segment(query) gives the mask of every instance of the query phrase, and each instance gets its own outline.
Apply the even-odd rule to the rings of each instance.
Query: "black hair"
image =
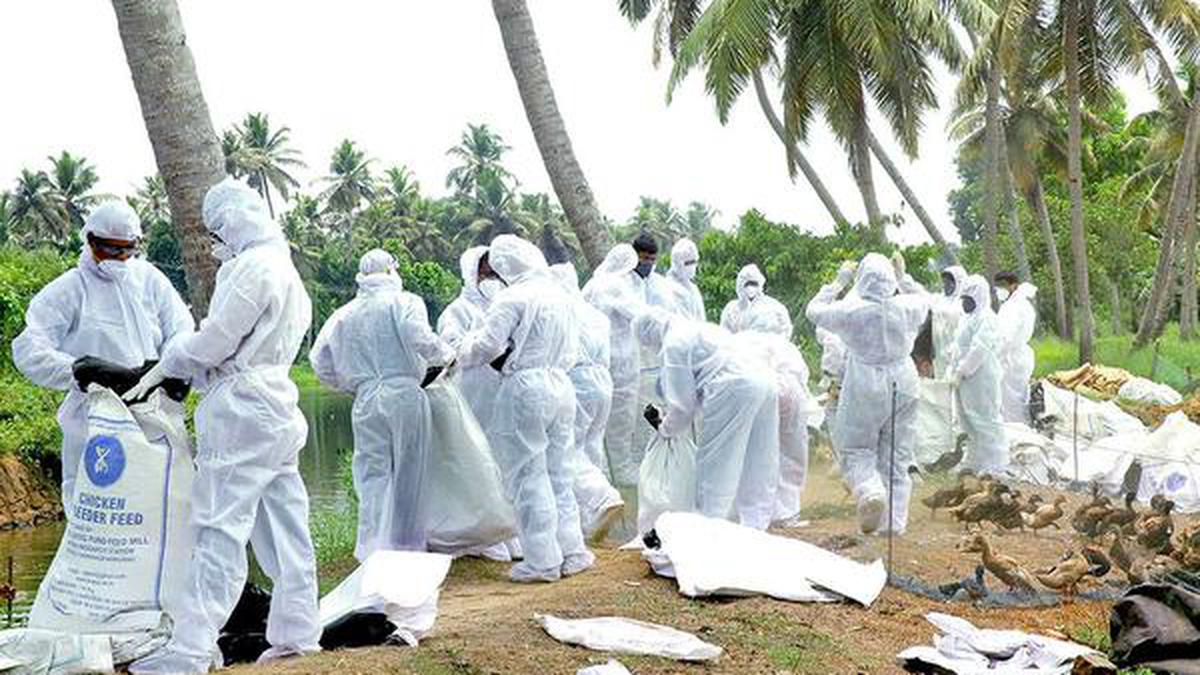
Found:
[[[1008,284],[1017,285],[1020,283],[1020,279],[1015,273],[1007,271],[1003,271],[995,274],[993,280],[997,284]]]
[[[657,242],[653,236],[647,232],[642,232],[636,237],[632,243],[634,250],[639,253],[657,254],[659,250]]]

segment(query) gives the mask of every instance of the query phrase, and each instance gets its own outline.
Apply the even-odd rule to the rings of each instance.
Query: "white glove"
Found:
[[[126,392],[122,397],[124,401],[129,402],[135,401],[142,398],[152,389],[163,382],[167,377],[163,370],[162,362],[160,362],[144,375],[135,386]]]
[[[896,251],[892,256],[891,261],[893,265],[895,272],[898,281],[903,280],[906,275],[906,262],[900,251]]]
[[[840,287],[845,288],[853,282],[858,265],[856,261],[844,261],[838,271],[836,281]]]

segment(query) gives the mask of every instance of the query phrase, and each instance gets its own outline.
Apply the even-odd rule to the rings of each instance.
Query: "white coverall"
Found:
[[[774,373],[778,395],[779,423],[779,476],[773,522],[785,527],[796,524],[800,519],[801,497],[806,481],[809,458],[808,419],[819,412],[808,387],[810,372],[801,353],[795,345],[777,336],[747,330],[734,338],[749,356],[760,359],[765,372]]]
[[[1035,354],[1030,344],[1036,327],[1037,315],[1034,303],[1038,289],[1030,283],[1021,283],[1013,295],[1000,306],[998,313],[1000,332],[1002,337],[1001,356],[1003,367],[1003,417],[1006,422],[1030,423],[1028,408],[1030,383],[1035,367]]]
[[[62,431],[62,498],[68,518],[80,457],[87,443],[86,398],[73,377],[73,364],[79,357],[94,356],[127,368],[141,367],[146,360],[156,360],[172,339],[194,329],[194,321],[182,299],[165,276],[151,264],[141,259],[97,263],[86,242],[88,233],[100,238],[130,241],[141,239],[142,231],[135,212],[125,202],[113,201],[99,205],[88,217],[83,228],[84,247],[77,264],[41,289],[32,299],[26,311],[24,330],[12,341],[13,363],[33,384],[67,393],[56,415]]]
[[[979,474],[1000,475],[1008,466],[1008,450],[1001,412],[1001,394],[1002,366],[999,354],[1002,343],[997,318],[990,305],[990,285],[983,276],[973,275],[968,278],[962,290],[962,297],[970,297],[975,303],[975,310],[964,315],[957,341],[956,360],[949,374],[950,381],[958,383],[958,405],[963,426],[971,441],[970,449],[963,466]]]
[[[604,445],[613,484],[619,488],[637,487],[638,472],[644,448],[634,446],[635,425],[640,421],[639,397],[640,346],[632,329],[632,320],[644,308],[644,302],[635,292],[630,278],[639,257],[630,244],[619,244],[612,249],[583,290],[584,300],[608,316],[610,327],[610,370],[613,387],[612,407],[604,438]]]
[[[932,333],[934,352],[933,365],[935,378],[945,379],[956,359],[957,338],[959,331],[959,325],[963,318],[963,312],[960,298],[964,291],[968,275],[962,266],[949,266],[942,272],[954,278],[954,289],[949,296],[943,292],[935,295],[931,294]]]
[[[486,246],[478,246],[467,249],[460,258],[460,271],[462,279],[462,288],[458,297],[447,306],[438,319],[437,326],[438,333],[447,344],[457,349],[466,335],[480,325],[489,302],[479,290],[478,269],[480,260],[488,250]],[[487,363],[480,366],[460,370],[459,389],[483,429],[491,420],[492,407],[500,381],[500,374]]]
[[[693,322],[658,311],[647,311],[634,322],[641,343],[660,352],[662,363],[661,382],[665,408],[658,434],[669,440],[690,432],[692,419],[699,411],[704,421],[696,453],[696,494],[698,511],[709,517],[732,519],[752,528],[766,529],[772,521],[779,473],[779,418],[777,392],[773,376],[763,372],[761,361],[746,356],[728,332],[711,324]]]
[[[612,406],[612,382],[610,372],[610,331],[607,316],[582,300],[576,271],[572,263],[561,263],[550,268],[570,298],[572,309],[579,328],[579,355],[567,374],[574,388],[576,400],[574,434],[575,445],[569,460],[575,471],[574,491],[580,511],[582,530],[589,537],[611,524],[611,519],[619,514],[624,503],[619,492],[608,480],[608,461],[603,447],[604,435]]]
[[[742,268],[737,275],[736,286],[737,298],[729,302],[723,310],[720,325],[733,333],[751,330],[778,335],[786,340],[792,340],[793,325],[787,308],[775,299],[765,294],[765,278],[757,266],[752,264]],[[757,282],[757,287],[753,286],[750,282]]]
[[[432,449],[430,406],[421,384],[429,365],[447,365],[455,353],[431,331],[423,299],[404,290],[393,257],[383,250],[374,250],[364,255],[359,267],[357,297],[336,312],[322,328],[308,355],[318,379],[327,387],[355,394],[352,416],[354,447],[352,470],[359,506],[356,558],[362,562],[376,550],[426,550],[426,533],[421,494]]]
[[[550,272],[540,251],[529,242],[512,235],[500,235],[490,244],[489,265],[509,285],[494,298],[479,329],[465,337],[457,359],[464,368],[487,363],[513,348],[504,365],[492,421],[487,427],[508,494],[516,510],[519,539],[525,555],[524,561],[513,566],[510,576],[515,581],[552,581],[590,567],[595,558],[584,546],[569,461],[574,442],[575,396],[567,371],[578,357],[578,328],[571,307],[571,301]]]
[[[163,354],[160,376],[188,379],[205,393],[195,414],[197,439],[196,474],[192,492],[192,518],[198,530],[187,589],[192,599],[175,619],[172,640],[165,648],[132,665],[131,672],[202,672],[221,661],[216,638],[240,598],[247,575],[246,543],[250,543],[262,570],[274,581],[266,637],[271,646],[261,659],[318,651],[321,628],[318,618],[316,564],[308,523],[309,501],[296,458],[306,442],[307,424],[298,406],[298,391],[288,375],[311,321],[311,305],[280,227],[268,217],[266,205],[254,190],[230,178],[209,189],[203,204],[204,223],[233,257],[221,264],[208,314],[197,331],[174,340]],[[157,373],[150,371],[139,387]]]
[[[918,390],[917,370],[910,356],[913,344],[928,311],[926,298],[918,294],[896,295],[898,285],[892,263],[879,254],[868,254],[859,266],[855,291],[840,301],[835,298],[850,282],[850,273],[844,268],[835,283],[824,285],[807,307],[807,317],[820,329],[831,331],[845,343],[848,355],[834,428],[834,441],[840,453],[842,473],[858,502],[860,526],[866,534],[880,530],[887,513],[887,494],[884,477],[889,475],[892,442],[892,394],[896,393],[895,436],[895,470],[890,473],[895,499],[889,528],[899,535],[906,527],[911,484],[907,471],[912,462],[912,446]]]
[[[664,287],[669,299],[666,309],[676,314],[692,320],[702,322],[706,321],[706,313],[703,296],[695,282],[699,257],[699,253],[696,244],[688,238],[682,238],[672,246],[670,268],[664,279]]]

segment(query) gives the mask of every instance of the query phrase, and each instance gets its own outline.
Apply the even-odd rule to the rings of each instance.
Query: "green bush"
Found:
[[[24,328],[24,316],[30,300],[42,287],[73,265],[71,260],[50,249],[25,250],[7,246],[0,248],[0,348],[0,371],[11,367],[11,342]]]
[[[1098,364],[1125,369],[1136,375],[1166,384],[1184,393],[1195,387],[1194,378],[1200,378],[1200,371],[1187,372],[1189,368],[1200,368],[1200,342],[1180,340],[1176,326],[1170,326],[1158,343],[1158,355],[1156,360],[1154,346],[1134,351],[1132,335],[1098,337],[1095,346],[1095,359]],[[1052,337],[1046,337],[1034,341],[1036,360],[1036,376],[1041,377],[1057,371],[1074,369],[1078,364],[1078,345]]]
[[[10,372],[0,372],[0,455],[15,454],[31,463],[40,464],[44,458],[55,457],[60,453],[61,433],[56,418],[56,410],[63,397],[61,393],[34,386],[18,374]]]

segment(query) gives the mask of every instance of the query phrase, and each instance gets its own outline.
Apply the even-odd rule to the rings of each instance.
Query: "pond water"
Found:
[[[352,398],[314,387],[301,390],[300,405],[309,425],[308,442],[300,457],[300,470],[308,490],[313,511],[322,510],[344,511],[349,505],[350,496],[340,476],[341,454],[353,450],[353,441],[350,420]],[[14,623],[22,623],[35,596],[38,585],[52,561],[65,525],[59,522],[41,526],[0,532],[0,585],[7,583],[9,557],[13,562],[13,584],[19,592],[14,607]],[[7,627],[7,607],[0,600],[0,629]]]

